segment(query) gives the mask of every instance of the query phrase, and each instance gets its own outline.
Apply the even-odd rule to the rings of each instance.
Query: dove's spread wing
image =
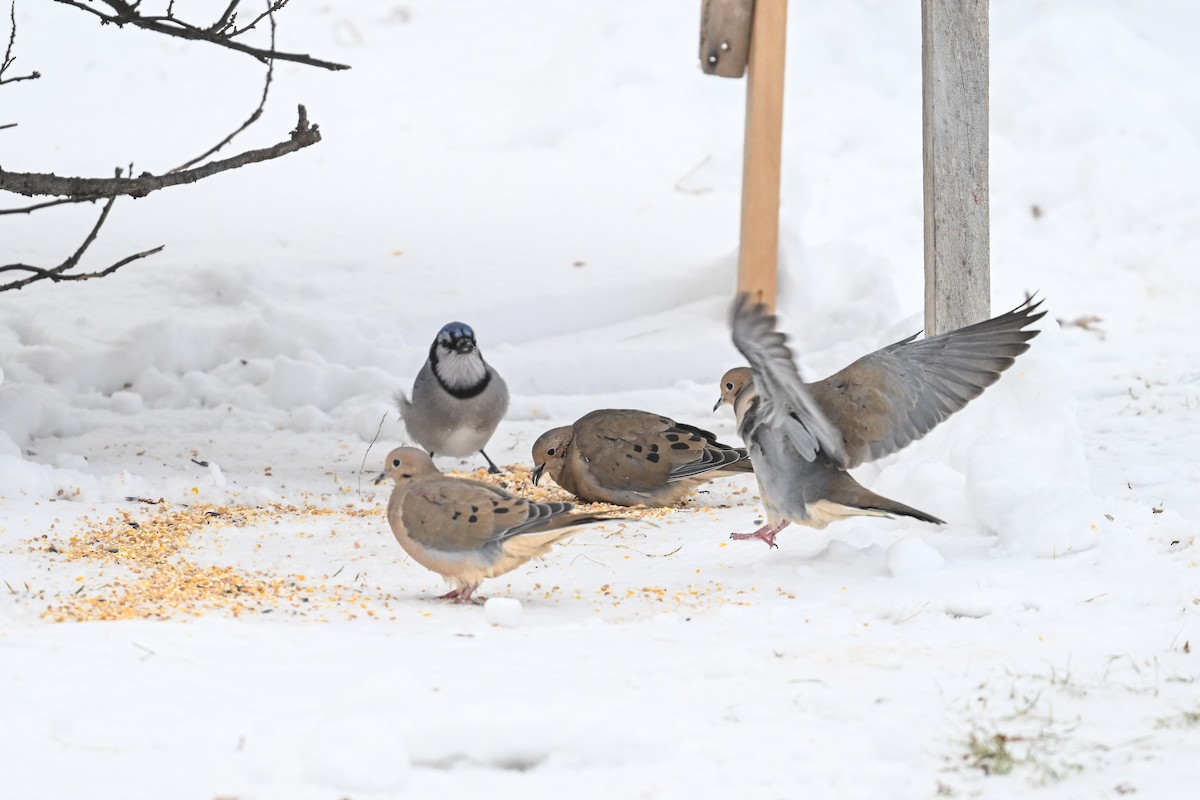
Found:
[[[921,437],[992,384],[1028,346],[1038,330],[1023,330],[1045,314],[1030,300],[1010,312],[974,325],[916,341],[915,335],[863,357],[828,378],[807,386],[830,422],[842,432],[847,453],[847,468],[894,453]]]
[[[835,462],[842,463],[846,458],[841,434],[827,418],[801,379],[784,334],[775,329],[775,316],[767,313],[763,304],[751,303],[747,294],[743,293],[736,299],[732,315],[732,336],[734,344],[750,364],[758,399],[758,407],[751,423],[752,430],[742,431],[748,437],[770,431],[770,435],[785,435],[804,459],[813,461],[819,451]]]

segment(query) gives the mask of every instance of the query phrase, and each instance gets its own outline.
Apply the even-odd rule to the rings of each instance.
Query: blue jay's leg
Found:
[[[785,519],[778,526],[766,525],[751,533],[731,533],[730,538],[735,540],[758,539],[766,543],[772,548],[777,548],[778,546],[775,542],[776,534],[789,525],[791,521]]]
[[[479,452],[485,459],[489,465],[489,470],[488,470],[490,474],[499,474],[501,471],[492,461],[487,455],[485,451],[481,449]]]

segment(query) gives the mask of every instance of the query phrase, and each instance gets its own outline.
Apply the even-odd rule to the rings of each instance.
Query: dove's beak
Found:
[[[719,409],[724,402],[724,398],[719,398],[713,408],[714,413],[719,410]]]
[[[382,472],[374,479],[373,483],[377,485],[378,484],[385,480],[387,476],[386,472]]]
[[[537,464],[531,474],[531,481],[534,486],[538,484],[543,472],[545,465],[544,461],[542,464]]]

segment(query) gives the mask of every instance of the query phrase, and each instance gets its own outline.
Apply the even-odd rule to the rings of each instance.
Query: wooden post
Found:
[[[990,266],[988,145],[989,36],[988,31],[988,0],[922,0],[923,145],[924,177],[925,331],[930,336],[977,322],[990,316]]]
[[[755,0],[751,29],[748,76],[738,279],[738,292],[747,292],[773,310],[776,302],[779,223],[781,153],[787,0]]]

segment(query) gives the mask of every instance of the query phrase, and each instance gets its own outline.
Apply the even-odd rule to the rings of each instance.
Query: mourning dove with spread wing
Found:
[[[574,506],[565,502],[539,503],[522,498],[489,484],[443,476],[437,469],[428,453],[413,447],[399,447],[388,454],[384,471],[376,479],[376,484],[389,476],[396,482],[386,510],[390,527],[405,552],[421,565],[455,583],[455,589],[440,598],[469,603],[476,588],[484,579],[501,575],[546,552],[555,543],[577,532],[577,526],[613,518],[571,512]]]
[[[401,392],[395,396],[409,436],[433,455],[461,457],[478,452],[486,459],[491,473],[499,473],[498,469],[483,449],[491,438],[508,407],[509,397],[505,382],[482,357],[472,327],[460,322],[451,322],[442,327],[431,346],[428,358],[415,379],[411,401]]]
[[[768,523],[752,534],[733,534],[733,538],[759,538],[773,547],[776,534],[791,522],[823,529],[829,522],[852,515],[890,516],[898,514],[941,525],[941,519],[874,493],[860,485],[846,470],[895,452],[921,437],[996,381],[1039,331],[1025,329],[1044,315],[1032,300],[1003,315],[967,327],[919,340],[915,335],[863,357],[823,381],[802,383],[784,334],[776,330],[776,317],[742,294],[735,303],[732,316],[732,341],[752,366],[731,369],[721,378],[721,397],[714,409],[727,402],[734,408],[739,431],[753,460]]]
[[[562,487],[582,500],[623,505],[667,506],[680,500],[696,487],[714,478],[753,471],[745,449],[721,444],[712,433],[649,412],[626,409],[603,409],[590,412],[571,425],[552,429],[541,435],[531,449],[535,468],[532,477],[535,486],[544,471]]]

